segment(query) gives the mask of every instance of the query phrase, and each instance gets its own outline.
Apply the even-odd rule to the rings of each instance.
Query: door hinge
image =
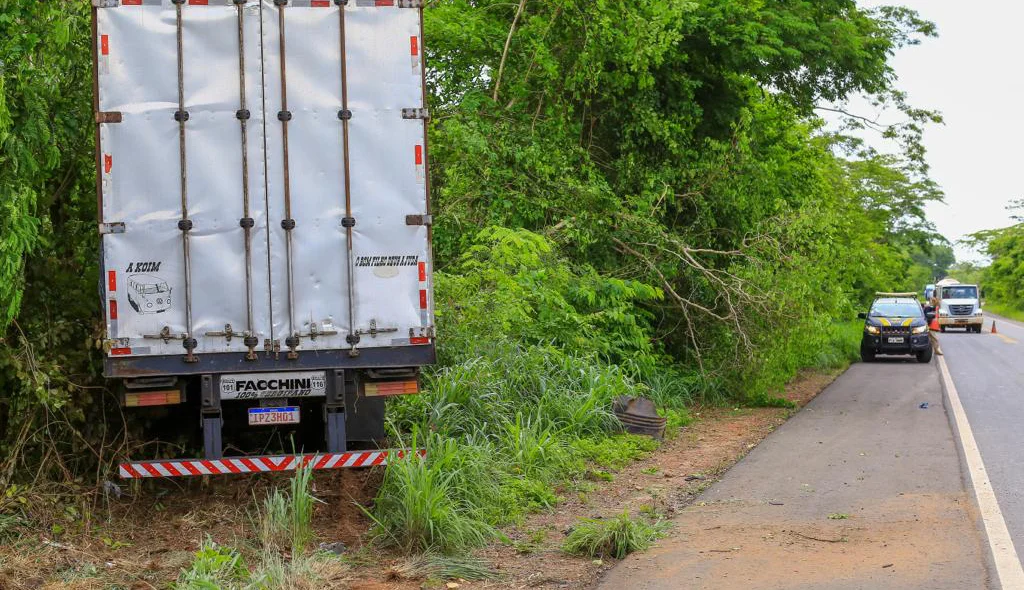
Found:
[[[416,119],[429,120],[430,116],[429,110],[425,108],[402,108],[401,114],[403,119]]]
[[[102,112],[95,112],[95,122],[98,124],[123,123],[123,113],[118,111]]]
[[[415,214],[411,215],[407,215],[405,219],[406,226],[432,226],[432,215],[428,214]]]
[[[99,223],[99,232],[101,235],[112,234],[123,234],[126,230],[126,226],[124,222],[114,222],[110,223]]]

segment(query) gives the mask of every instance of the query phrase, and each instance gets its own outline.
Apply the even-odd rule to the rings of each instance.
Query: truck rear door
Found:
[[[351,1],[345,8],[324,0],[259,1],[207,0],[102,0],[96,14],[98,164],[101,181],[104,287],[111,356],[206,354],[285,350],[295,352],[427,344],[432,333],[420,11],[399,0]]]

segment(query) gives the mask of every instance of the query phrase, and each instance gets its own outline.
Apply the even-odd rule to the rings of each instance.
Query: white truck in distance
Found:
[[[202,458],[129,460],[119,466],[122,478],[162,477],[286,470],[308,460],[316,469],[382,464],[389,455],[376,447],[383,438],[384,398],[418,392],[419,369],[435,360],[426,131],[427,118],[420,0],[92,0],[97,173],[102,261],[101,297],[106,319],[104,374],[117,383],[125,406],[144,414],[152,439],[174,439],[177,448],[203,450]],[[144,445],[151,456],[167,456],[166,446]]]
[[[969,332],[981,333],[984,318],[980,298],[980,291],[978,285],[962,284],[955,279],[946,278],[936,284],[935,294],[936,302],[936,315],[941,331],[945,332],[948,327],[964,328]]]

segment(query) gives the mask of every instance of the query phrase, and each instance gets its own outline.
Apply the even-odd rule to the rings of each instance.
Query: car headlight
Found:
[[[927,333],[928,331],[928,326],[926,325],[921,325],[923,326],[914,327],[912,330],[912,334],[920,334]]]
[[[874,335],[878,335],[880,332],[879,328],[875,326],[871,325],[866,325],[865,330],[868,334]]]
[[[938,315],[944,317],[949,315],[949,314],[948,310],[939,310]]]
[[[982,316],[984,315],[982,310],[981,309],[977,309],[974,314],[976,316]]]

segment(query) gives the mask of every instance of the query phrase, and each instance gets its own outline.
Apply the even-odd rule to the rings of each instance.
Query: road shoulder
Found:
[[[978,588],[990,585],[975,504],[962,479],[959,452],[947,417],[938,373],[934,366],[897,362],[855,365],[798,414],[764,441],[676,519],[674,535],[646,554],[632,556],[606,575],[601,588]]]

